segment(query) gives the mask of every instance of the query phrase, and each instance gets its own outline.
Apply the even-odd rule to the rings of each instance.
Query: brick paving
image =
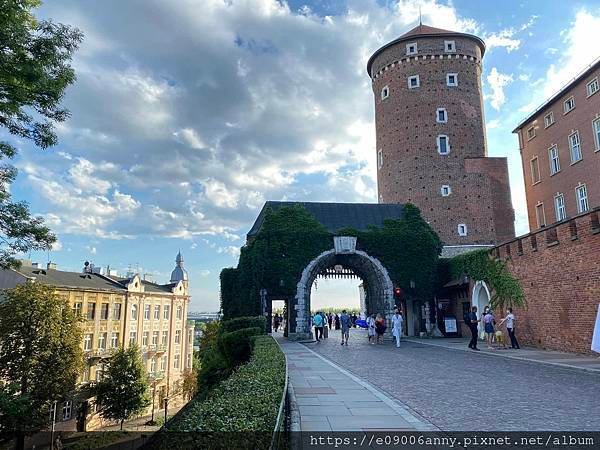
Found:
[[[389,340],[381,345],[368,345],[365,330],[351,329],[349,346],[340,346],[339,332],[331,331],[330,338],[318,343],[303,344],[309,348],[393,397],[407,408],[443,430],[464,431],[532,431],[545,430],[600,431],[600,374],[526,361],[487,355],[483,352],[464,352],[446,348],[405,341],[399,350]]]

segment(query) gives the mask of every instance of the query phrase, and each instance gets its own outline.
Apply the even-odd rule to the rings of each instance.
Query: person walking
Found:
[[[367,319],[368,337],[368,339],[369,343],[373,345],[375,344],[375,337],[376,333],[375,326],[375,314],[371,314]]]
[[[488,345],[488,349],[493,349],[492,341],[494,334],[494,324],[495,318],[491,309],[483,316],[484,329],[486,336],[486,340]]]
[[[339,314],[336,313],[334,318],[335,330],[339,330],[340,328],[340,319]]]
[[[278,314],[279,313],[276,313],[273,320],[274,331],[277,332],[280,325],[280,318]]]
[[[478,326],[479,320],[477,316],[477,307],[473,306],[470,313],[467,315],[466,322],[468,321],[467,325],[469,326],[472,337],[468,346],[471,350],[480,351],[477,347],[478,331]]]
[[[394,336],[396,343],[396,347],[400,349],[400,345],[402,333],[403,317],[402,312],[396,308],[395,313],[392,317],[392,335]]]
[[[356,324],[356,320],[357,322],[358,318],[356,314],[357,313],[353,313],[352,318],[352,325],[355,329],[357,325]]]
[[[377,343],[383,343],[383,338],[386,328],[385,321],[381,314],[377,314],[376,319],[376,325],[375,323],[377,338]]]
[[[331,312],[329,312],[328,317],[328,322],[329,330],[333,329],[332,328],[333,316]]]
[[[508,308],[507,316],[500,321],[500,326],[506,321],[506,326],[511,342],[511,348],[516,349],[521,349],[516,338],[514,328],[516,318],[515,317],[512,308]]]
[[[341,345],[348,345],[349,331],[351,324],[351,319],[349,315],[347,314],[345,309],[344,308],[340,317],[341,330],[342,338]]]
[[[318,343],[322,337],[323,339],[323,319],[322,315],[318,312],[314,315],[313,319],[313,323],[315,330],[315,338]]]

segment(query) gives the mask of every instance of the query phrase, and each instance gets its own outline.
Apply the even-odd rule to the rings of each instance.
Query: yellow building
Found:
[[[82,345],[86,360],[85,369],[79,379],[79,391],[84,395],[66,402],[57,413],[57,419],[66,423],[61,428],[93,429],[103,424],[96,413],[93,399],[85,397],[86,387],[101,378],[105,364],[112,351],[121,346],[126,348],[134,344],[140,348],[145,366],[151,382],[151,394],[155,394],[155,409],[163,408],[166,397],[170,408],[184,402],[179,389],[183,371],[192,368],[193,338],[193,324],[188,325],[187,317],[190,297],[187,272],[184,268],[182,255],[178,253],[175,266],[168,284],[159,284],[146,280],[137,273],[124,278],[107,274],[86,262],[82,272],[70,272],[57,270],[51,262],[44,269],[25,261],[19,270],[0,270],[0,288],[10,288],[26,282],[35,282],[55,286],[58,293],[69,301],[75,311],[84,318],[84,335]]]

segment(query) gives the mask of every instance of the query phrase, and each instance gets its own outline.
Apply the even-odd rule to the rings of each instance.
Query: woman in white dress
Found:
[[[399,348],[400,346],[402,331],[402,327],[403,319],[402,312],[397,309],[395,313],[392,317],[392,334],[396,341],[396,347]]]
[[[369,344],[370,342],[373,346],[375,343],[376,327],[375,314],[373,314],[367,318],[368,336]]]

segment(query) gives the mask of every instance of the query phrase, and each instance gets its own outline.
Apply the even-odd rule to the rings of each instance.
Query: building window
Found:
[[[70,401],[66,401],[63,403],[62,410],[62,421],[66,421],[71,419],[72,409],[72,402]]]
[[[576,193],[578,212],[581,213],[586,212],[589,208],[588,200],[587,191],[586,185],[581,185],[576,188]]]
[[[544,123],[546,129],[554,123],[554,117],[553,112],[551,112],[544,116]]]
[[[149,336],[149,332],[148,331],[144,331],[146,332],[143,332],[142,341],[142,347],[147,347],[148,345]]]
[[[137,320],[138,313],[138,309],[137,305],[133,304],[131,307],[131,320]]]
[[[160,369],[161,371],[165,371],[166,370],[167,362],[167,356],[163,356],[161,359]]]
[[[420,86],[419,75],[415,75],[413,76],[409,76],[408,79],[408,85],[409,89],[417,88]]]
[[[90,320],[94,320],[95,318],[96,303],[88,303],[87,308],[87,319]]]
[[[450,147],[449,143],[448,136],[444,135],[438,135],[437,138],[437,145],[438,153],[442,155],[446,155],[450,153]]]
[[[570,135],[569,136],[569,143],[571,159],[571,164],[575,163],[581,160],[582,158],[581,148],[579,135],[578,131],[577,131]]]
[[[176,369],[178,369],[180,365],[180,356],[181,355],[177,354],[175,355],[174,356],[174,362],[173,367]]]
[[[592,125],[595,143],[596,152],[600,150],[600,118],[598,118],[593,121]]]
[[[131,347],[137,343],[137,332],[135,331],[131,331],[130,334],[129,343]]]
[[[545,217],[544,206],[542,202],[541,202],[536,205],[536,219],[538,228],[541,228],[546,226],[546,221]]]
[[[181,330],[176,330],[175,333],[175,342],[176,344],[180,344],[181,342]]]
[[[100,349],[106,349],[107,339],[107,333],[105,332],[103,332],[99,334],[98,347]]]
[[[149,372],[152,373],[156,372],[156,367],[157,363],[156,358],[151,358],[150,363],[150,368]]]
[[[168,344],[168,331],[163,331],[162,334],[162,345],[165,346]]]
[[[100,319],[103,320],[108,320],[109,314],[109,303],[102,303],[101,306],[101,314]]]
[[[444,44],[444,48],[445,52],[455,52],[456,50],[456,48],[455,41],[445,41]]]
[[[111,348],[117,348],[119,345],[119,333],[117,332],[112,332],[111,337]]]
[[[564,112],[565,114],[569,112],[575,108],[575,101],[573,97],[571,97],[564,101]]]
[[[599,90],[599,84],[598,79],[597,77],[592,80],[586,85],[587,89],[587,96],[589,97],[594,94]]]
[[[183,313],[183,307],[180,305],[177,306],[176,314],[176,318],[178,319],[182,319]]]
[[[446,123],[447,121],[447,112],[445,108],[438,108],[436,111],[436,122],[439,123]]]
[[[92,349],[93,335],[94,334],[85,334],[84,339],[84,350],[87,351],[91,350]]]
[[[441,195],[444,197],[446,197],[450,195],[451,193],[451,189],[449,185],[443,185],[441,188]]]
[[[114,305],[113,303],[113,308],[112,312],[113,312],[112,316],[113,320],[120,320],[121,316],[122,303],[116,303]]]
[[[531,169],[532,183],[533,184],[540,182],[539,162],[537,157],[534,157],[530,162]]]
[[[559,155],[558,150],[556,145],[554,145],[554,146],[548,149],[549,154],[550,170],[551,175],[553,175],[560,171],[560,166]]]
[[[535,132],[535,128],[536,127],[532,126],[528,128],[526,132],[527,134],[527,139],[530,140],[536,136]]]
[[[158,346],[159,335],[159,331],[153,331],[152,340],[152,345],[154,346]]]
[[[378,152],[378,167],[380,170],[383,166],[383,154],[382,149],[379,149]]]
[[[390,87],[386,86],[382,88],[381,93],[381,99],[383,100],[389,97],[389,88]]]
[[[465,224],[459,224],[458,227],[457,226],[459,236],[467,236],[467,225]]]
[[[458,86],[458,74],[456,73],[448,73],[446,76],[446,80],[447,86]]]
[[[191,369],[192,365],[192,356],[191,354],[187,354],[186,357],[186,367],[187,369]]]
[[[149,320],[150,318],[150,311],[151,305],[147,304],[144,307],[144,320]]]
[[[76,302],[73,307],[73,311],[76,316],[80,316],[82,313],[82,309],[83,305],[82,302]]]
[[[168,320],[170,316],[170,306],[168,305],[164,305],[163,308],[163,319]]]
[[[566,219],[566,211],[564,199],[564,195],[562,194],[558,194],[554,197],[555,203],[555,208],[556,218],[557,222],[559,222],[565,219]]]
[[[417,54],[417,42],[413,43],[406,44],[406,54],[408,55],[412,55]]]
[[[154,318],[155,320],[159,320],[160,318],[160,305],[155,305],[154,308]]]

